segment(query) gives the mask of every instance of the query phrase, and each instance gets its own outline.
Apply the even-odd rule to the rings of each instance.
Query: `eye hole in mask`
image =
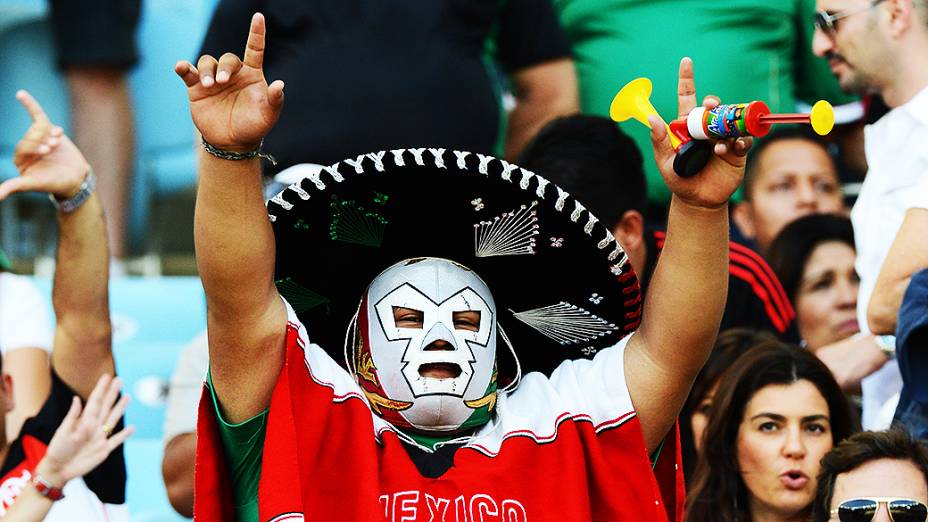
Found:
[[[424,311],[409,308],[393,306],[392,309],[396,327],[403,328],[422,329],[424,322]]]

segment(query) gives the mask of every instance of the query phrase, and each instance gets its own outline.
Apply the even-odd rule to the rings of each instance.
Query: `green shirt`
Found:
[[[230,472],[237,520],[244,522],[258,521],[258,491],[268,411],[264,411],[252,418],[240,424],[230,424],[224,419],[209,376],[207,382],[209,386],[219,426],[219,431]]]
[[[582,112],[607,116],[613,97],[624,84],[637,77],[650,77],[654,87],[651,101],[663,118],[669,121],[677,117],[677,75],[680,58],[688,56],[694,59],[697,95],[717,94],[725,104],[764,100],[774,112],[794,112],[796,99],[811,103],[824,98],[836,105],[853,101],[841,93],[825,61],[811,53],[813,0],[553,0],[574,52],[580,85]],[[635,139],[645,159],[649,203],[667,205],[670,196],[651,157],[651,147],[648,129],[636,121],[629,121],[621,127]]]

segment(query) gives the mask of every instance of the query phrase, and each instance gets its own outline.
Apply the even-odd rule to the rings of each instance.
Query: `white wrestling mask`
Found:
[[[357,324],[359,336],[355,359],[356,376],[374,411],[398,427],[425,431],[452,433],[487,423],[496,401],[496,337],[497,331],[495,305],[487,285],[472,271],[449,260],[433,258],[418,258],[397,263],[380,274],[370,285],[362,303]]]

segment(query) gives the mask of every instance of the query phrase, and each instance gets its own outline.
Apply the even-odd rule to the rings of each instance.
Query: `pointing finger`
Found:
[[[187,87],[192,87],[198,83],[199,79],[199,74],[196,68],[188,61],[183,60],[177,62],[174,67],[175,72],[184,82]]]
[[[39,123],[43,123],[48,122],[48,118],[41,106],[26,90],[19,90],[16,94],[17,99],[26,109],[29,113],[33,121]]]
[[[261,13],[255,13],[251,21],[250,30],[247,41],[244,56],[244,64],[257,69],[261,69],[263,65],[263,59],[265,47],[265,19]]]
[[[678,118],[685,118],[696,106],[696,94],[693,62],[689,57],[685,57],[680,61],[678,87]]]

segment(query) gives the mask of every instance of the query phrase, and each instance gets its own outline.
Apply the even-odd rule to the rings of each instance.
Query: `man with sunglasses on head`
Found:
[[[857,247],[857,269],[861,281],[857,307],[861,334],[874,333],[880,342],[871,349],[850,351],[840,359],[844,368],[831,368],[837,373],[846,373],[847,368],[877,366],[884,361],[891,361],[862,381],[863,399],[863,425],[865,429],[882,429],[889,426],[901,386],[898,367],[893,360],[896,319],[904,291],[912,274],[928,264],[928,243],[923,240],[928,231],[928,121],[928,0],[818,0],[812,51],[827,60],[842,89],[859,94],[879,93],[892,110],[865,130],[865,147],[869,170],[851,214]]]
[[[813,505],[813,522],[839,521],[844,522],[924,522],[928,516],[928,448],[903,431],[894,429],[887,431],[858,433],[845,440],[829,452],[822,460],[817,492]]]

